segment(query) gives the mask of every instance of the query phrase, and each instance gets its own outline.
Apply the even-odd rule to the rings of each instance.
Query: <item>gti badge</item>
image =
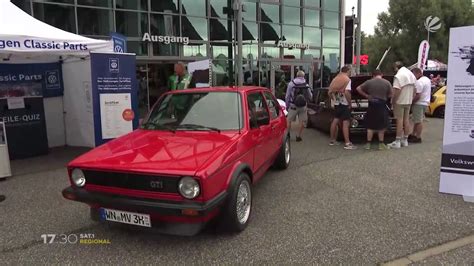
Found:
[[[156,189],[163,189],[163,182],[161,181],[150,181],[150,187]]]

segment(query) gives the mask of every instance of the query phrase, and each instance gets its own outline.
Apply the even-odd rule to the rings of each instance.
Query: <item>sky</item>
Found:
[[[373,34],[375,25],[377,24],[377,15],[383,11],[387,11],[389,4],[388,5],[389,0],[362,0],[362,30],[369,35]],[[345,0],[345,15],[352,15],[352,7],[355,7],[354,13],[357,15],[357,4],[358,0]]]

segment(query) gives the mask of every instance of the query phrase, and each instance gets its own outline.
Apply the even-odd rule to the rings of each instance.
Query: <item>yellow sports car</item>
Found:
[[[446,93],[446,86],[443,86],[434,93],[431,97],[431,102],[427,111],[427,114],[431,116],[439,117],[440,118],[444,118],[445,113]]]

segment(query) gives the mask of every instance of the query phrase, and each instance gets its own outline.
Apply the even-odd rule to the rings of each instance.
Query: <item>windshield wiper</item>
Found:
[[[145,129],[164,129],[172,132],[175,133],[175,129],[173,127],[166,125],[160,124],[153,122],[150,121],[145,123],[140,126]],[[154,128],[149,128],[149,126],[151,126]]]
[[[197,129],[208,130],[215,131],[219,133],[221,132],[221,130],[217,128],[213,127],[211,127],[195,124],[182,124],[178,126],[177,125],[176,129],[181,129],[179,128],[186,129]]]

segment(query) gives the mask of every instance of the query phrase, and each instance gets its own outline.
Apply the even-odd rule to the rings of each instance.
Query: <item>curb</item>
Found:
[[[383,266],[394,266],[411,265],[409,264],[422,261],[430,257],[442,254],[474,243],[474,235],[469,236],[452,241],[421,251],[417,252],[395,260],[387,262],[380,264]]]

